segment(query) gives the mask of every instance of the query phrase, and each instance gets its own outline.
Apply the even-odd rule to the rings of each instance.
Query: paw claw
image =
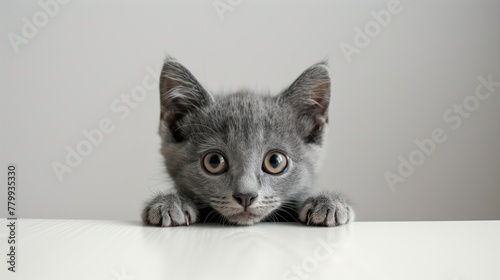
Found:
[[[311,210],[308,210],[307,212],[306,225],[310,225],[311,223],[311,217],[312,219],[311,214]]]
[[[188,212],[186,211],[184,212],[185,216],[185,221],[187,226],[191,225],[189,224],[190,216]]]

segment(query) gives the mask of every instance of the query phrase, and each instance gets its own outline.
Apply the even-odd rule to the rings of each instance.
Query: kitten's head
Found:
[[[319,162],[327,128],[330,93],[330,81],[328,69],[324,63],[314,65],[305,71],[285,90],[276,96],[260,95],[242,91],[227,95],[213,95],[206,90],[183,65],[171,58],[167,58],[162,71],[160,83],[161,107],[161,119],[159,132],[162,138],[162,152],[168,172],[174,181],[179,192],[192,199],[199,205],[212,207],[228,221],[235,224],[248,225],[258,222],[280,207],[287,210],[291,201],[300,201],[313,183]]]

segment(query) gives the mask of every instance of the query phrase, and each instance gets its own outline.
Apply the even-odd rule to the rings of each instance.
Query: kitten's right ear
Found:
[[[210,104],[214,99],[200,84],[191,73],[185,67],[172,57],[166,57],[160,78],[160,93],[161,113],[160,117],[170,131],[175,141],[179,142],[183,140],[182,134],[178,129],[178,123],[184,116]]]

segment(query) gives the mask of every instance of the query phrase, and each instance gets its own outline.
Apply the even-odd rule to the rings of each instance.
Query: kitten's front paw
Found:
[[[304,203],[300,212],[300,220],[308,225],[325,226],[339,226],[353,221],[355,216],[353,209],[349,204],[346,198],[338,194],[332,193],[324,194],[308,198]]]
[[[195,204],[190,201],[175,194],[160,194],[148,202],[142,214],[142,219],[145,224],[150,225],[164,227],[188,225],[195,223],[198,215]]]

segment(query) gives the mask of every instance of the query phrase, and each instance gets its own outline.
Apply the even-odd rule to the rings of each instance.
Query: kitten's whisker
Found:
[[[295,211],[297,210],[296,207],[296,205],[292,205],[282,204],[281,203],[280,208],[284,208]]]
[[[297,203],[285,202],[286,203],[282,203],[281,206],[284,207],[294,210],[298,210],[299,206]]]
[[[287,219],[286,219],[276,211],[272,213],[276,214],[274,215],[277,215],[283,219],[283,221],[287,221]]]
[[[209,213],[205,218],[204,222],[202,223],[206,223],[206,222],[210,216],[211,215],[217,212],[216,211],[215,209],[212,209]]]
[[[260,203],[265,204],[272,204],[275,203],[280,201],[278,200],[270,201],[262,200],[264,201],[260,201]]]
[[[275,218],[271,221],[274,222],[279,222],[279,220],[275,212],[270,212],[272,213],[272,217],[273,217]]]
[[[278,221],[278,216],[277,218],[276,213],[272,212],[271,215],[272,213],[271,218],[272,222],[277,223]]]
[[[295,222],[299,222],[301,221],[297,220],[296,215],[294,215],[289,212],[285,209],[280,209],[292,217]],[[286,218],[285,220],[287,220]]]
[[[223,200],[227,198],[226,196],[217,196],[213,195],[209,198],[222,199]]]
[[[220,200],[212,199],[211,197],[210,202],[211,202],[227,203],[227,201],[225,200]]]

